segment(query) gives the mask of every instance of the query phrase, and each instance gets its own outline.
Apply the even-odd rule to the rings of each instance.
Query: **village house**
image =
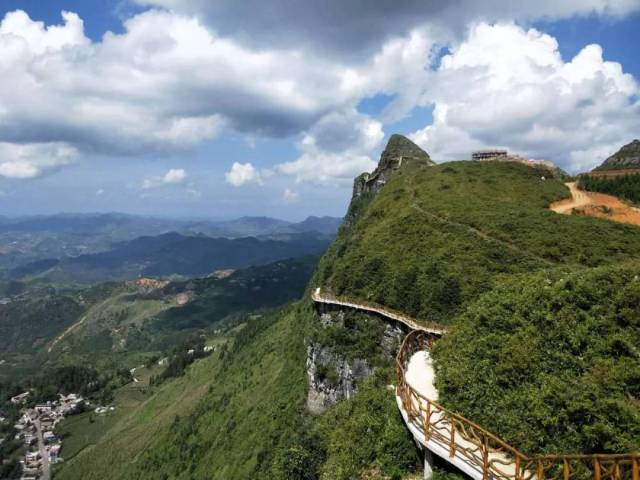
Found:
[[[15,405],[20,405],[26,403],[27,400],[30,395],[29,391],[22,393],[11,398],[10,401]]]

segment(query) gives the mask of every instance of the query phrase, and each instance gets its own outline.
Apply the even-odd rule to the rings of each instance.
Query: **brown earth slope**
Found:
[[[628,205],[616,197],[600,193],[583,191],[578,188],[576,182],[565,183],[570,190],[572,197],[568,199],[561,200],[550,205],[550,209],[558,213],[565,214],[578,214],[603,218],[618,222],[636,225],[640,225],[640,209],[632,207]]]

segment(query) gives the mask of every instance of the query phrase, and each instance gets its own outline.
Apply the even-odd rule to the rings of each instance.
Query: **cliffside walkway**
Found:
[[[345,297],[339,297],[326,292],[322,292],[320,288],[316,288],[312,294],[312,299],[317,303],[342,306],[371,313],[375,313],[395,321],[402,323],[412,330],[418,330],[423,331],[437,335],[441,335],[448,331],[448,327],[432,322],[421,322],[400,312],[378,304],[371,302],[356,301]]]
[[[414,319],[380,305],[365,303],[355,300],[321,293],[317,288],[311,295],[316,303],[342,306],[368,312],[373,312],[403,323],[414,330],[405,337],[396,359],[397,382],[396,389],[396,400],[404,421],[417,442],[423,447],[425,454],[425,478],[430,478],[433,453],[452,464],[475,480],[640,480],[640,452],[615,455],[607,454],[583,455],[550,455],[529,457],[480,426],[437,403],[438,393],[434,385],[435,376],[430,351],[435,341],[447,331],[446,327],[424,327]]]

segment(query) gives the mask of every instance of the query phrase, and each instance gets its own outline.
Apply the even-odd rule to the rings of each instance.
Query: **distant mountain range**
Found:
[[[108,213],[104,214],[66,214],[16,218],[0,217],[0,279],[18,279],[47,276],[50,280],[90,282],[117,279],[134,278],[139,275],[205,275],[218,268],[235,268],[303,255],[321,253],[335,235],[342,219],[330,217],[309,217],[301,222],[292,222],[266,217],[244,217],[232,220],[217,221],[211,220],[177,220]]]
[[[144,235],[157,235],[174,231],[186,234],[202,234],[212,237],[220,237],[233,238],[251,236],[307,232],[315,231],[321,233],[335,234],[341,222],[341,218],[311,216],[301,222],[292,222],[268,217],[248,216],[230,220],[190,220],[170,219],[129,215],[117,213],[106,213],[104,214],[62,214],[47,216],[19,217],[14,218],[0,217],[0,233],[14,232],[33,233],[62,233],[83,235],[108,234],[113,241],[132,239]]]
[[[206,276],[218,270],[243,268],[255,265],[261,265],[283,259],[322,254],[333,237],[329,235],[314,233],[292,233],[281,239],[274,239],[267,237],[213,238],[202,235],[190,236],[172,232],[155,236],[143,236],[130,241],[116,243],[107,251],[70,257],[42,259],[21,265],[8,271],[4,277],[13,280],[27,280],[41,277],[54,282],[68,282],[91,283],[113,280],[125,280],[141,277],[167,277],[175,275],[186,277]]]

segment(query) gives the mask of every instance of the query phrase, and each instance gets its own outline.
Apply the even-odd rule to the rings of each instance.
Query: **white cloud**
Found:
[[[371,155],[381,144],[384,134],[380,123],[354,111],[349,111],[338,114],[331,114],[319,121],[304,137],[299,146],[303,154],[294,161],[283,163],[277,166],[278,171],[283,174],[295,176],[298,182],[304,181],[321,184],[331,184],[351,182],[355,176],[365,171],[370,171],[375,168],[376,163],[372,160]]]
[[[245,48],[231,40],[217,36],[197,19],[168,12],[148,11],[126,20],[124,34],[106,33],[101,42],[93,43],[84,35],[82,22],[76,14],[63,13],[64,25],[48,26],[32,20],[23,11],[7,13],[0,25],[0,74],[4,82],[0,94],[0,140],[17,143],[36,143],[55,140],[67,142],[81,149],[116,154],[143,154],[148,152],[187,148],[214,137],[222,126],[257,135],[289,135],[309,127],[325,112],[353,101],[353,90],[342,80],[347,68],[318,58],[312,62],[300,51],[288,48],[277,50]]]
[[[48,173],[52,172],[75,161],[78,152],[73,147],[59,142],[36,144],[17,144],[0,142],[0,176],[22,179],[33,178]]]
[[[174,185],[178,184],[183,183],[187,176],[187,175],[184,169],[170,169],[163,176],[159,176],[148,178],[143,181],[142,188],[146,190],[156,188],[167,185]]]
[[[370,31],[365,47],[349,58],[349,50],[359,46],[339,40],[341,28],[314,13],[314,6],[285,2],[276,7],[284,12],[287,39],[308,33],[307,42],[251,42],[271,33],[252,22],[241,36],[231,22],[237,3],[196,0],[139,0],[172,8],[176,11],[150,10],[127,19],[122,34],[107,33],[99,43],[87,39],[80,17],[64,12],[62,25],[46,26],[19,11],[6,14],[0,25],[0,145],[14,153],[9,161],[0,156],[0,175],[24,178],[36,176],[66,165],[79,154],[144,155],[190,148],[215,137],[223,128],[238,131],[250,138],[301,136],[299,158],[276,166],[273,171],[316,183],[350,182],[354,175],[372,168],[383,138],[382,123],[397,120],[417,105],[435,105],[435,124],[412,135],[438,159],[467,155],[470,149],[487,145],[505,145],[536,157],[559,158],[574,166],[591,162],[585,157],[634,137],[629,131],[638,118],[637,84],[618,64],[603,61],[599,46],[589,46],[569,63],[562,61],[554,38],[508,24],[475,26],[467,39],[458,45],[451,25],[479,18],[552,18],[591,13],[622,15],[638,7],[638,0],[587,0],[523,2],[497,0],[482,8],[470,0],[456,0],[445,4],[411,0],[390,12],[387,2],[324,2],[327,15],[354,24],[353,32]],[[377,120],[354,111],[360,99],[380,93],[395,97]],[[248,171],[245,163],[226,173],[230,184],[261,183],[269,171]],[[435,73],[431,68],[437,45],[453,41],[453,52]],[[145,180],[144,189],[163,184],[157,177]],[[51,146],[69,149],[70,155],[56,155]],[[385,23],[379,32],[369,27],[375,19]],[[15,152],[30,150],[39,154],[24,154],[18,162]],[[256,2],[256,13],[267,4]],[[333,30],[329,43],[321,42]]]
[[[421,102],[434,104],[434,123],[410,135],[437,160],[469,159],[471,150],[484,147],[503,146],[527,156],[551,159],[574,171],[591,168],[637,135],[640,122],[640,104],[635,97],[639,92],[638,85],[632,76],[624,73],[620,64],[603,60],[602,48],[597,45],[588,45],[569,62],[562,61],[555,38],[533,29],[526,30],[510,23],[494,25],[479,24],[471,28],[467,39],[442,60],[440,68],[432,75],[430,84],[425,86]]]
[[[284,203],[288,204],[292,204],[297,202],[299,199],[299,193],[296,192],[289,189],[290,188],[285,188],[282,198]]]
[[[250,163],[243,164],[238,162],[234,162],[230,170],[225,173],[225,178],[228,183],[236,187],[237,187],[249,184],[262,184],[263,182],[261,173]]]
[[[182,183],[186,177],[186,173],[184,169],[170,169],[163,178],[163,184],[175,184]]]
[[[97,196],[103,196],[105,194],[105,190],[101,188],[99,189],[95,192],[96,197]]]

